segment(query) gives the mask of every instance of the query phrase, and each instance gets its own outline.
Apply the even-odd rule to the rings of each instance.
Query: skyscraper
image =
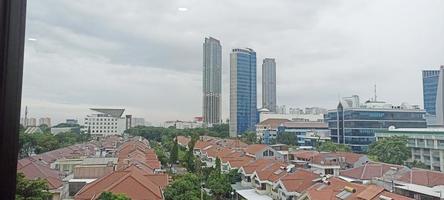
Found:
[[[256,52],[252,49],[246,48],[244,49],[233,49],[230,55],[230,122],[229,126],[230,130],[230,137],[234,137],[249,130],[254,131],[257,120],[257,110],[256,67]]]
[[[262,69],[262,107],[267,109],[272,112],[276,112],[276,66],[275,59],[273,58],[266,58],[263,60]]]
[[[422,70],[423,82],[423,92],[424,108],[427,113],[427,121],[429,126],[444,126],[444,70],[444,66],[440,66],[440,70]]]
[[[432,115],[436,115],[436,99],[438,84],[440,70],[423,70],[422,72],[423,84],[423,94],[424,108],[428,114]]]
[[[219,40],[209,37],[211,38],[205,38],[205,42],[203,44],[203,119],[205,124],[210,126],[213,124],[221,122],[221,93],[222,77],[221,46]]]
[[[436,125],[441,127],[444,126],[444,66],[441,66],[439,72],[439,77],[437,89],[436,100],[435,108],[436,110]]]

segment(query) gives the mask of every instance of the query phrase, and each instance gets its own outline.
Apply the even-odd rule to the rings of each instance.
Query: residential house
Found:
[[[413,200],[410,198],[393,193],[387,191],[382,187],[374,185],[366,185],[351,183],[336,177],[331,177],[315,184],[308,188],[297,200],[339,200],[337,199],[346,200]]]
[[[341,169],[355,168],[363,165],[369,161],[367,156],[362,154],[358,154],[349,152],[337,152],[327,153],[323,152],[314,156],[308,164],[313,172],[318,174],[325,175],[329,174],[331,175],[338,176]]]
[[[255,159],[267,159],[284,160],[284,156],[274,149],[269,146],[265,144],[251,144],[253,145],[248,145],[244,150],[247,156],[249,156]]]
[[[168,174],[147,174],[136,166],[133,165],[123,170],[115,171],[90,183],[86,185],[75,195],[74,200],[93,200],[98,198],[102,192],[106,191],[114,193],[123,193],[127,196],[132,199],[143,200],[162,200],[163,198],[162,190],[168,185]]]
[[[274,187],[272,192],[276,193],[274,199],[283,200],[296,200],[304,191],[317,182],[321,180],[319,175],[307,170],[299,169],[293,173],[289,173],[280,179]]]
[[[419,169],[414,168],[410,172],[406,173],[398,179],[394,181],[394,191],[399,194],[412,198],[422,200],[438,200],[444,198],[444,173],[429,170]]]
[[[49,191],[52,195],[52,200],[57,200],[61,199],[63,186],[62,177],[63,179],[63,174],[56,170],[50,168],[49,166],[42,162],[37,160],[37,161],[32,158],[26,158],[18,161],[17,166],[17,172],[24,174],[26,178],[30,180],[34,180],[39,178],[45,180],[47,183]]]

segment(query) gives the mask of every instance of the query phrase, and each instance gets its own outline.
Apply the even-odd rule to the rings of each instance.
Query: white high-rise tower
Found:
[[[276,108],[277,104],[276,99],[276,66],[275,59],[273,58],[266,58],[263,60],[262,69],[262,107],[267,109],[272,112],[276,112]]]
[[[222,60],[221,46],[219,40],[209,37],[210,38],[205,38],[205,42],[203,44],[203,119],[205,124],[209,126],[216,124],[221,122],[221,108],[222,74]]]

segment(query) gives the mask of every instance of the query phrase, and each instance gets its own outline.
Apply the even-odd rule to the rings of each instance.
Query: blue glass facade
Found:
[[[422,70],[423,84],[423,92],[424,108],[428,114],[435,115],[436,115],[436,100],[438,85],[439,75],[440,71],[438,70],[424,70],[423,72]]]
[[[251,49],[233,49],[232,55],[235,60],[233,61],[235,65],[234,67],[236,80],[234,85],[236,93],[230,95],[236,95],[235,102],[230,102],[237,107],[229,110],[235,110],[236,120],[235,125],[237,134],[242,134],[247,131],[254,131],[258,120],[257,107],[257,101],[256,70],[256,53]]]
[[[391,126],[398,128],[426,128],[427,126],[424,116],[425,112],[421,110],[383,109],[373,109],[347,108],[343,108],[340,103],[337,110],[330,111],[326,116],[326,121],[328,122],[328,126],[331,132],[331,141],[337,143],[349,145],[354,152],[366,152],[368,149],[368,145],[375,141],[375,131],[380,130],[386,130]]]

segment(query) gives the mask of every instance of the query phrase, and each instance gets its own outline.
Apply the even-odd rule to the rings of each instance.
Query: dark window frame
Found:
[[[19,128],[22,88],[23,66],[26,17],[26,0],[2,0],[0,3],[0,159],[2,163],[0,166],[0,177],[2,177],[2,181],[0,181],[0,193],[3,199],[15,199],[17,162],[19,145],[18,141],[19,135]]]

